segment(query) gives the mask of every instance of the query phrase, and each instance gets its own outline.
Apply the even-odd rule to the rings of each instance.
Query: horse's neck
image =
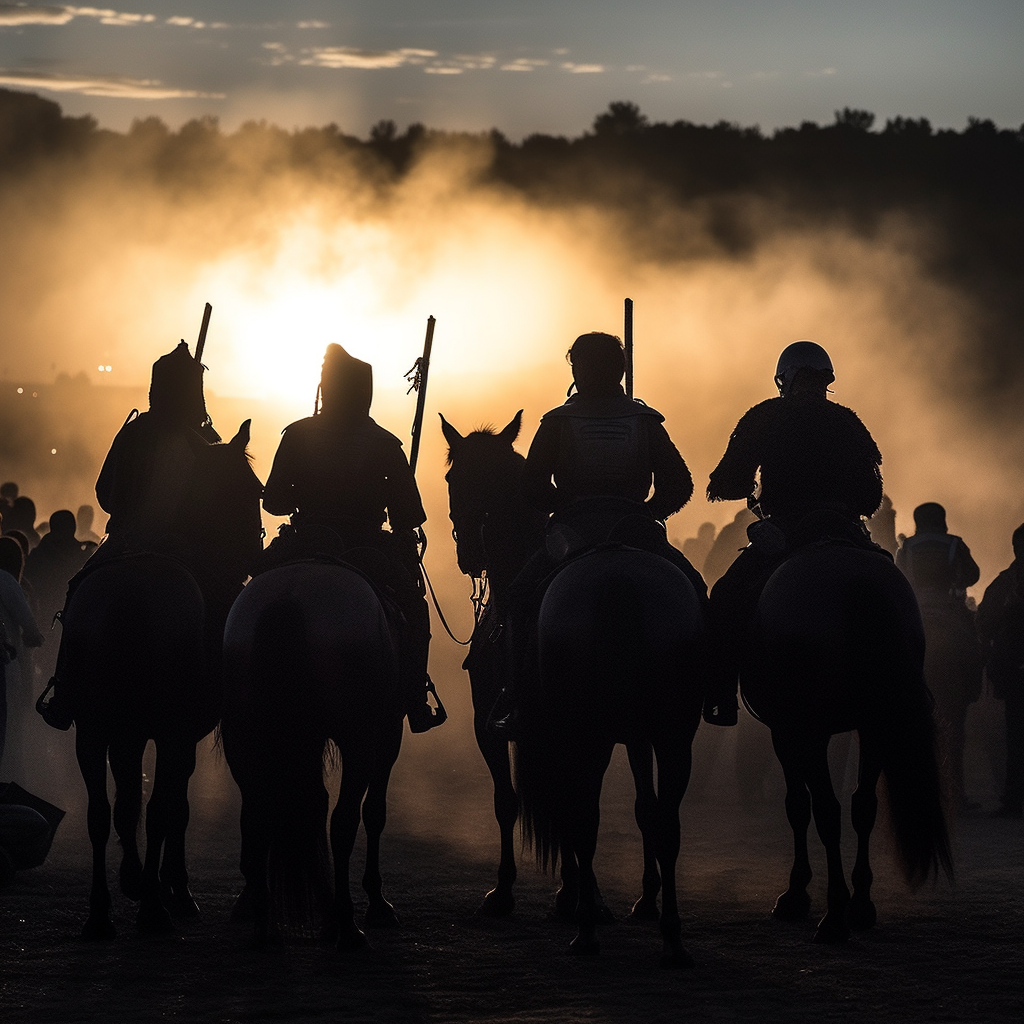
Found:
[[[545,518],[530,508],[517,495],[511,498],[507,507],[490,514],[485,532],[485,543],[488,559],[487,573],[492,592],[501,601],[527,562],[544,543],[544,528]]]

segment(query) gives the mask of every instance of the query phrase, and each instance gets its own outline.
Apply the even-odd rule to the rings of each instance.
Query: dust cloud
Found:
[[[709,211],[649,192],[640,219],[623,206],[537,200],[487,178],[494,145],[488,138],[425,137],[400,176],[366,155],[314,140],[299,166],[283,133],[244,127],[225,151],[214,125],[193,125],[189,160],[156,160],[167,131],[145,122],[68,164],[55,161],[0,192],[6,271],[0,283],[0,375],[9,396],[23,382],[50,400],[62,386],[64,398],[51,407],[44,426],[76,445],[73,471],[51,472],[49,438],[35,436],[8,396],[3,415],[22,432],[3,443],[1,475],[36,497],[40,520],[58,507],[78,508],[116,429],[133,405],[144,408],[150,364],[183,337],[193,344],[204,301],[215,307],[205,357],[209,408],[224,437],[251,415],[255,468],[265,480],[282,427],[312,410],[324,346],[336,341],[375,365],[375,419],[407,439],[415,401],[403,376],[420,353],[428,314],[437,318],[418,477],[429,516],[426,566],[453,631],[464,639],[471,632],[470,582],[458,574],[448,524],[439,410],[463,432],[488,422],[500,426],[524,408],[523,451],[542,413],[562,400],[571,378],[564,354],[577,334],[595,329],[621,334],[623,298],[635,300],[635,393],[660,410],[697,483],[695,498],[668,526],[678,544],[708,519],[720,527],[732,519],[736,504],[707,505],[702,489],[741,413],[772,393],[775,359],[788,342],[808,337],[826,346],[836,367],[835,400],[856,410],[878,441],[899,531],[912,532],[911,510],[925,500],[945,504],[951,531],[964,536],[982,568],[981,589],[1011,559],[1009,536],[1023,519],[1021,379],[1002,380],[998,400],[985,400],[990,381],[975,354],[981,312],[971,294],[928,272],[933,225],[908,213],[886,216],[870,234],[793,218],[764,198],[736,198],[750,241],[734,254],[709,236]],[[406,746],[437,766],[424,785],[460,771],[472,733],[462,653],[435,620],[431,670],[453,715],[444,749],[417,737]]]

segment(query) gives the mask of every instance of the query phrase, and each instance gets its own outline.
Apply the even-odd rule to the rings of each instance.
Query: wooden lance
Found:
[[[414,474],[416,470],[425,405],[428,375],[435,321],[434,316],[428,316],[423,352],[422,356],[417,359],[413,367],[406,375],[406,379],[411,381],[410,391],[417,390],[417,402],[411,436],[410,466]]]
[[[633,340],[633,300],[627,297],[624,301],[624,346],[625,368],[625,391],[628,398],[632,399],[634,394]]]

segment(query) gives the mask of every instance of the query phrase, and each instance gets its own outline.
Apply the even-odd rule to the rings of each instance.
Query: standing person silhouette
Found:
[[[1013,560],[986,589],[977,616],[978,631],[987,655],[986,670],[995,698],[1004,702],[1005,717],[1006,769],[1004,787],[997,816],[1020,818],[1024,812],[1024,523],[1012,533]]]
[[[372,548],[386,556],[386,577],[402,612],[399,658],[402,692],[411,730],[418,734],[443,723],[447,716],[439,700],[432,708],[427,693],[437,696],[427,671],[430,636],[429,614],[419,560],[418,531],[426,519],[416,482],[399,440],[369,417],[372,398],[372,366],[351,356],[341,345],[331,344],[326,350],[314,416],[291,423],[284,431],[264,492],[263,507],[271,515],[289,515],[294,532],[290,549],[310,556],[327,545],[341,554],[356,548]],[[267,565],[280,555],[271,544]]]
[[[824,533],[839,533],[846,541],[883,553],[869,538],[864,519],[873,514],[882,502],[881,454],[868,430],[853,411],[828,399],[828,386],[836,379],[831,360],[822,346],[804,339],[787,346],[780,355],[774,379],[780,395],[755,405],[738,422],[722,458],[710,477],[706,495],[710,501],[745,500],[759,518],[746,529],[750,542],[713,587],[710,595],[713,643],[711,692],[704,708],[705,721],[729,726],[737,721],[737,681],[750,625],[763,585],[790,552]]]

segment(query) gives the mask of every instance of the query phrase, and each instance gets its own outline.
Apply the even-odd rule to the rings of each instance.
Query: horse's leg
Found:
[[[661,880],[653,837],[657,818],[658,797],[654,785],[653,749],[648,743],[631,743],[626,745],[628,759],[635,786],[634,816],[642,837],[643,861],[642,894],[633,906],[628,921],[658,921],[657,897],[661,887]]]
[[[175,748],[173,763],[173,785],[169,792],[167,826],[164,842],[164,852],[159,874],[162,889],[169,898],[172,912],[183,917],[194,917],[199,915],[199,908],[190,890],[185,854],[185,840],[190,814],[188,787],[196,766],[196,746],[186,739],[179,750]],[[168,764],[163,764],[163,774],[166,775]]]
[[[106,877],[105,852],[110,832],[111,810],[107,794],[106,743],[87,726],[78,723],[76,730],[76,755],[88,795],[87,826],[92,849],[92,869],[89,916],[82,929],[82,937],[87,940],[112,940],[116,932],[111,916],[111,900]]]
[[[875,745],[861,734],[857,789],[852,796],[851,807],[852,824],[857,836],[857,854],[851,877],[853,890],[847,914],[847,921],[852,929],[864,930],[873,926],[878,918],[870,894],[873,878],[869,858],[869,846],[870,836],[875,824],[878,804],[877,785],[881,772],[880,760]]]
[[[514,832],[518,814],[518,799],[512,784],[508,742],[490,732],[486,727],[486,716],[476,716],[474,726],[478,746],[490,773],[493,784],[493,804],[500,837],[500,857],[496,887],[486,894],[478,913],[485,916],[504,918],[513,912],[515,903],[513,889],[517,876],[515,857]]]
[[[776,755],[783,770],[786,785],[785,808],[794,839],[794,857],[787,890],[778,897],[772,912],[773,916],[782,920],[801,920],[808,915],[810,908],[810,899],[807,889],[812,876],[808,850],[807,835],[811,819],[811,806],[810,797],[800,765],[800,754],[794,743],[773,731],[772,740]]]
[[[378,751],[376,757],[378,768],[370,778],[362,810],[362,814],[366,838],[366,857],[362,886],[368,898],[368,905],[364,921],[367,927],[395,927],[400,923],[394,908],[383,895],[383,881],[380,869],[380,840],[386,824],[387,808],[387,790],[393,765],[397,759],[401,743],[403,723],[400,718],[386,747]]]
[[[698,721],[695,717],[689,743],[681,744],[677,735],[657,746],[658,784],[654,837],[658,862],[661,868],[662,882],[662,908],[659,922],[663,943],[661,966],[665,968],[691,968],[695,963],[683,946],[681,940],[681,925],[677,903],[676,868],[680,847],[680,808],[689,780],[692,764],[692,740]]]
[[[112,742],[108,753],[111,772],[115,781],[115,796],[113,812],[114,827],[122,848],[122,857],[119,872],[119,882],[122,893],[133,902],[138,902],[142,896],[142,864],[138,844],[138,833],[142,804],[142,762],[147,741],[145,737],[136,735]]]
[[[331,817],[330,826],[331,847],[334,864],[334,912],[338,931],[337,944],[342,951],[355,952],[368,946],[366,937],[354,922],[354,906],[351,894],[349,873],[351,857],[359,824],[361,806],[369,786],[369,773],[359,757],[343,751],[343,766],[338,800]]]
[[[146,851],[143,865],[142,892],[136,923],[141,931],[157,934],[173,932],[174,928],[170,915],[163,902],[160,887],[159,870],[171,815],[172,766],[170,754],[162,741],[157,741],[152,791],[146,809]]]
[[[579,897],[576,916],[578,934],[570,944],[570,951],[577,955],[596,955],[601,948],[597,933],[599,896],[593,866],[600,820],[600,797],[603,778],[611,758],[613,743],[587,751],[580,751],[574,759],[577,774],[574,786],[571,782],[567,792],[574,794],[572,819],[569,825],[570,844],[579,870]]]
[[[827,908],[825,916],[820,920],[813,940],[822,943],[846,942],[850,933],[846,915],[850,900],[850,891],[846,883],[841,854],[841,806],[835,794],[830,775],[827,754],[829,738],[820,738],[806,749],[806,778],[811,797],[812,811],[817,832],[826,852],[827,878]]]
[[[239,779],[240,772],[235,775],[242,797],[240,820],[241,845],[240,854],[240,868],[245,885],[232,910],[232,921],[253,921],[253,945],[257,948],[264,947],[270,938],[270,901],[268,871],[268,862],[271,837],[269,817],[264,789],[253,778]]]

